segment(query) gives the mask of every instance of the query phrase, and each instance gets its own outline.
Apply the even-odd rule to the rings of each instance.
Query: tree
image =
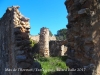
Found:
[[[52,33],[49,29],[49,35],[52,36],[54,35]]]
[[[65,40],[66,38],[67,29],[65,28],[58,30],[56,35],[55,35],[57,40]]]

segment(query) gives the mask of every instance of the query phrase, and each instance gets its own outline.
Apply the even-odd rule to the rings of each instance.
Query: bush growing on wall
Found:
[[[34,46],[36,43],[34,40],[30,39],[30,43],[31,41],[30,45],[31,47],[35,47]]]

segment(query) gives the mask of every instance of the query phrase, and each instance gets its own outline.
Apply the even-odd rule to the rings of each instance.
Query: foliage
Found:
[[[65,28],[58,30],[56,35],[55,35],[57,40],[65,40],[66,38],[67,29]]]
[[[34,47],[34,46],[36,43],[34,40],[30,39],[30,46],[33,47]]]
[[[56,73],[61,72],[57,70],[67,70],[68,67],[66,66],[65,62],[67,58],[68,57],[63,57],[59,56],[61,57],[46,57],[48,58],[44,57],[38,57],[37,60],[41,65],[43,70],[42,73],[42,75],[60,75],[58,74]],[[60,73],[62,74],[61,75],[68,75],[68,72],[64,71],[61,71],[65,74]],[[66,73],[64,73],[64,72],[65,72]]]
[[[52,36],[54,35],[52,33],[49,29],[49,35]]]
[[[64,36],[66,34],[67,30],[68,29],[64,28],[57,31],[57,33],[58,37],[60,35]]]

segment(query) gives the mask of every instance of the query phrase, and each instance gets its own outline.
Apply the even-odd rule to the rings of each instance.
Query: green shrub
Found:
[[[30,39],[30,46],[33,47],[34,47],[34,46],[36,43],[34,40]]]

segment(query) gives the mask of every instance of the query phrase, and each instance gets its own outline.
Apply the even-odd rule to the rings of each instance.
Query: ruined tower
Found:
[[[67,54],[69,58],[68,60],[67,58],[66,64],[69,65],[70,68],[76,68],[74,69],[81,68],[85,69],[85,71],[80,70],[82,71],[79,72],[78,71],[76,72],[71,72],[70,71],[71,75],[100,75],[100,0],[66,0],[65,4],[66,6],[66,8],[68,12],[68,17],[67,15],[68,21],[67,29],[68,28],[67,34],[67,38],[68,44],[67,43],[68,49]]]
[[[40,55],[47,57],[49,56],[49,29],[44,27],[40,29],[40,34],[39,47],[40,48],[39,51]]]

